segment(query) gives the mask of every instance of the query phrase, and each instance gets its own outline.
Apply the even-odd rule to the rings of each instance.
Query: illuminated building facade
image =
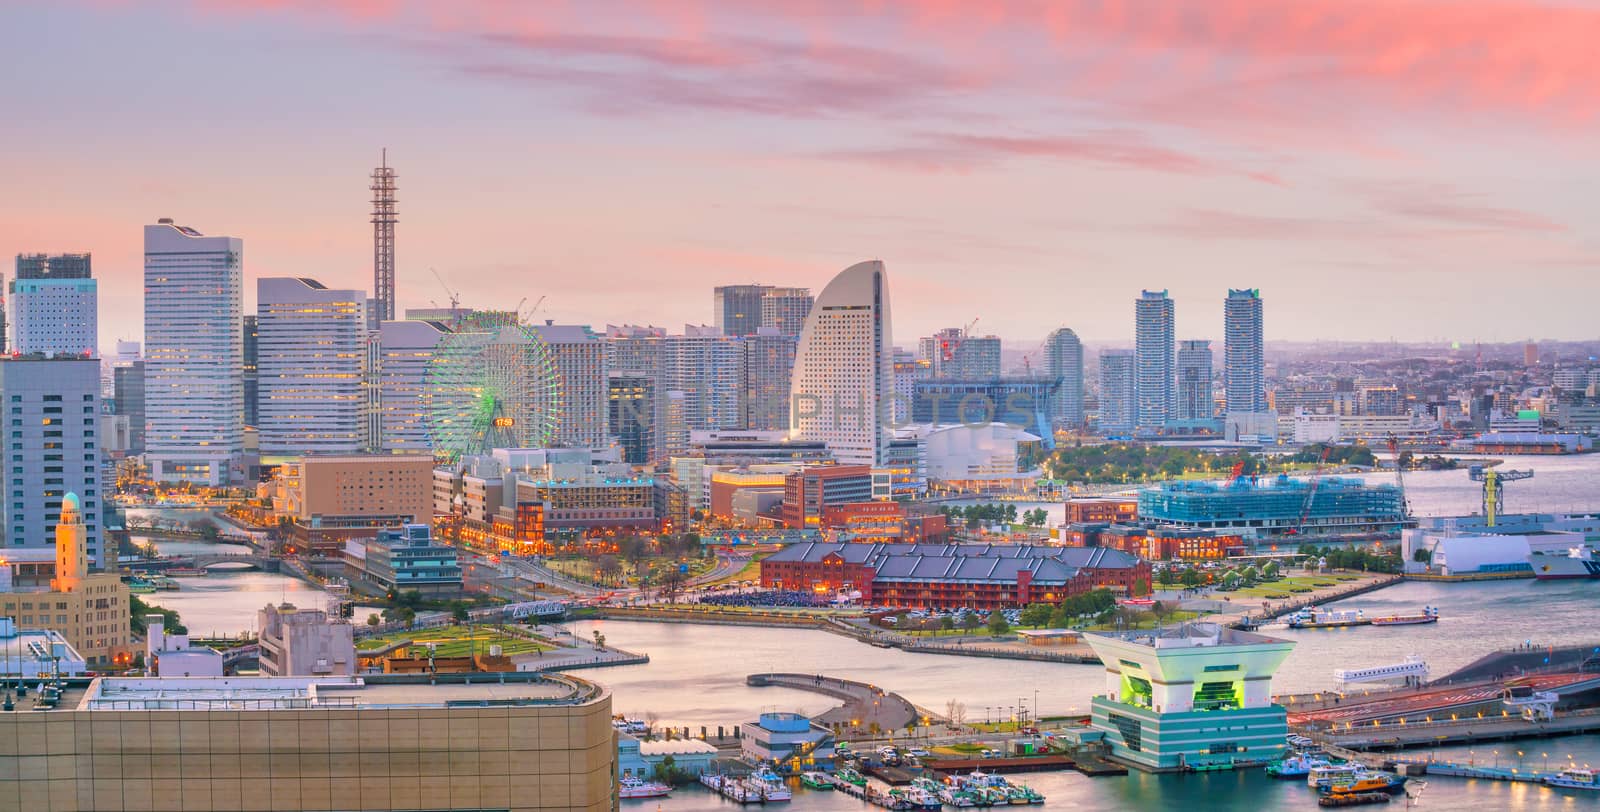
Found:
[[[1271,677],[1293,648],[1293,642],[1207,623],[1192,623],[1162,629],[1121,633],[1088,633],[1083,636],[1107,668],[1105,690],[1092,699],[1091,726],[1104,733],[1113,757],[1145,770],[1160,771],[1258,765],[1283,756],[1288,730],[1285,708],[1272,702]]]

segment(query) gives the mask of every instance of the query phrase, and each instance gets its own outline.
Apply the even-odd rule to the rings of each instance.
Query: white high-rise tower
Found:
[[[1225,387],[1226,407],[1228,412],[1265,412],[1268,408],[1265,390],[1264,369],[1263,306],[1259,289],[1229,289],[1225,304]]]
[[[1084,360],[1082,343],[1072,329],[1064,327],[1052,332],[1046,340],[1044,352],[1044,363],[1046,375],[1057,382],[1058,388],[1052,400],[1050,413],[1054,429],[1069,429],[1081,427],[1084,422]]]
[[[242,239],[222,236],[209,237],[164,218],[144,229],[145,261],[145,394],[147,459],[158,481],[189,481],[213,486],[229,483],[243,454]]]
[[[791,435],[798,440],[823,441],[841,464],[884,465],[890,438],[888,413],[893,395],[893,353],[886,271],[881,260],[855,264],[834,277],[817,298],[800,336],[791,383]]]
[[[1176,415],[1175,368],[1174,303],[1166,291],[1147,291],[1136,302],[1136,410],[1134,423],[1138,430],[1159,431]]]
[[[271,277],[258,279],[258,388],[260,448],[263,455],[351,454],[361,451],[366,442],[366,394],[363,387],[367,337],[366,297],[364,291],[329,289],[313,278]]]

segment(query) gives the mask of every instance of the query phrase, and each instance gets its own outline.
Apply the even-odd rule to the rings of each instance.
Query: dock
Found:
[[[989,758],[945,759],[924,759],[922,763],[927,768],[942,773],[958,773],[979,770],[990,773],[1003,773],[1032,772],[1071,769],[1076,765],[1074,759],[1060,754]],[[1126,774],[1125,768],[1121,774]]]
[[[892,798],[888,795],[869,786],[862,787],[831,777],[837,791],[881,808],[895,810],[908,810],[914,808],[908,801]]]

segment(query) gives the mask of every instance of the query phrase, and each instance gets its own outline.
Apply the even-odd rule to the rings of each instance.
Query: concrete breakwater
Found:
[[[933,722],[943,722],[942,718],[922,711],[899,694],[889,693],[874,685],[818,674],[765,673],[748,675],[745,682],[752,687],[775,686],[817,693],[843,700],[844,704],[827,711],[814,718],[814,723],[833,729],[854,733],[869,732],[892,732],[920,725],[925,718]]]

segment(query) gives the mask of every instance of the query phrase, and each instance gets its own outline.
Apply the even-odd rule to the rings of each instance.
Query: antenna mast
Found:
[[[395,255],[394,232],[398,217],[396,207],[396,172],[386,164],[386,147],[382,153],[381,165],[371,173],[372,210],[371,221],[374,227],[374,322],[395,320]]]

